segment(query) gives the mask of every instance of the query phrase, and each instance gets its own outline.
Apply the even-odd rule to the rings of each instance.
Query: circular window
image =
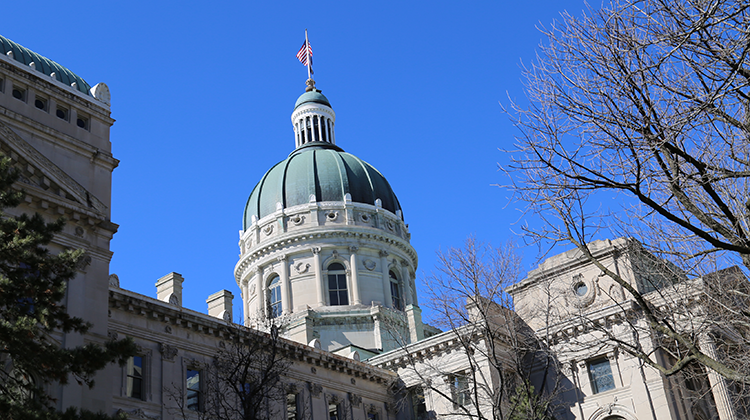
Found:
[[[582,297],[586,295],[588,291],[588,286],[583,282],[578,282],[573,288],[577,296]]]

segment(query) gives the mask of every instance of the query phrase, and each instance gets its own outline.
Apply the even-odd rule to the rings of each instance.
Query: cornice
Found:
[[[110,287],[109,296],[109,311],[120,311],[151,320],[160,320],[168,327],[178,327],[209,336],[219,340],[229,340],[231,336],[230,330],[233,329],[242,334],[242,339],[247,340],[268,337],[266,333],[222,320],[184,308],[177,308],[167,303],[120,288]],[[281,337],[280,342],[287,358],[330,370],[344,373],[354,377],[379,383],[386,383],[394,379],[394,373],[371,365],[310,347]],[[134,335],[145,336],[155,342],[168,342],[178,348],[185,349],[186,340],[175,337],[171,339],[169,333],[136,327],[122,322],[109,321],[120,326],[125,326],[128,332]],[[205,352],[205,347],[194,347],[194,352]]]

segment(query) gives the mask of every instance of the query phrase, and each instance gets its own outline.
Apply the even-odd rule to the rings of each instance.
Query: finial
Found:
[[[308,78],[306,82],[307,87],[306,87],[305,91],[308,92],[315,90],[316,90],[315,83],[315,82],[312,78]]]

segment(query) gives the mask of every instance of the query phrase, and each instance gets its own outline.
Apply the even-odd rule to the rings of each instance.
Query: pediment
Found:
[[[0,122],[0,154],[11,157],[16,168],[20,171],[19,182],[32,187],[27,193],[38,192],[43,195],[50,195],[57,200],[61,199],[71,204],[89,211],[104,215],[107,208],[104,204],[86,189],[6,125]]]

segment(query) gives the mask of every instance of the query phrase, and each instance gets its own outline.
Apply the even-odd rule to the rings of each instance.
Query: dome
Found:
[[[310,202],[310,197],[314,194],[316,202],[345,201],[345,195],[350,193],[352,202],[374,205],[377,199],[381,199],[382,207],[394,213],[402,209],[397,198],[384,176],[371,165],[351,154],[332,144],[321,142],[313,142],[298,148],[286,159],[273,166],[262,178],[253,190],[247,202],[244,213],[243,230],[248,228],[252,223],[252,215],[260,219],[275,212],[277,203],[286,208]]]
[[[297,100],[295,104],[295,109],[303,104],[312,102],[327,105],[325,106],[331,107],[330,103],[326,97],[318,90],[313,89],[302,94]]]

